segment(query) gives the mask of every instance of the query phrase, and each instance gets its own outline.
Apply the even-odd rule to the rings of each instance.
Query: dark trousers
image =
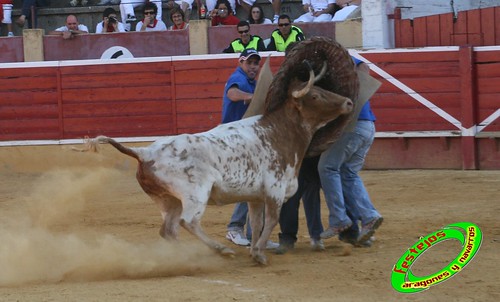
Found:
[[[302,198],[309,234],[311,238],[318,240],[323,229],[320,208],[321,208],[320,193],[321,185],[317,168],[319,157],[305,158],[300,169],[298,179],[298,190],[282,207],[279,221],[281,232],[279,235],[280,243],[284,244],[293,245],[297,240],[300,199]]]

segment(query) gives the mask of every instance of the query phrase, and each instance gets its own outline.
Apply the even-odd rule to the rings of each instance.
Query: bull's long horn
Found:
[[[313,86],[315,79],[314,72],[311,66],[308,61],[304,60],[304,62],[308,67],[310,73],[309,80],[307,84],[303,89],[299,90],[295,90],[292,92],[292,96],[295,98],[299,98],[307,94],[312,86]]]
[[[315,84],[318,81],[325,75],[327,67],[327,64],[328,63],[324,62],[321,70],[319,74],[315,77],[314,82]]]

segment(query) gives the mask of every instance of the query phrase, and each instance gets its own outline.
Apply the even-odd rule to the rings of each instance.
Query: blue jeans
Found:
[[[365,158],[373,142],[375,133],[375,127],[373,121],[359,120],[356,125],[355,129],[351,132],[345,133],[320,156],[318,168],[323,189],[327,205],[329,209],[329,227],[343,227],[356,222],[352,220],[347,213],[348,209],[351,213],[353,218],[360,221],[365,224],[376,218],[381,216],[375,209],[371,201],[361,178],[359,177],[358,172],[362,169]]]
[[[238,202],[240,203],[236,203],[230,222],[227,226],[227,230],[230,231],[244,231],[245,225],[247,221],[248,211],[248,204],[245,202]],[[252,235],[252,231],[249,223],[248,222],[247,226],[246,235],[247,239],[251,240]]]
[[[321,221],[321,214],[320,209],[321,205],[320,196],[320,190],[321,186],[317,169],[319,157],[305,158],[300,169],[298,179],[298,190],[290,199],[283,204],[280,214],[279,220],[281,231],[279,235],[280,243],[285,244],[293,245],[297,240],[300,198],[303,198],[303,203],[309,235],[313,239],[320,240],[320,235],[323,231],[323,227]]]

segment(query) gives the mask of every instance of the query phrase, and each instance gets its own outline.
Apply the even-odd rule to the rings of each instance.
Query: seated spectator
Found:
[[[173,8],[170,13],[170,19],[173,24],[169,29],[170,30],[176,30],[187,29],[189,25],[190,24],[185,21],[185,15],[183,10],[179,8]]]
[[[259,51],[265,51],[266,49],[263,41],[261,37],[252,35],[249,33],[250,29],[250,24],[246,21],[240,21],[236,28],[240,36],[241,37],[232,41],[228,47],[223,50],[224,53],[238,53],[250,48],[255,49]]]
[[[207,11],[207,15],[210,16],[212,12],[217,6],[217,0],[205,0]],[[236,15],[236,0],[228,0],[233,11],[233,15]],[[199,4],[204,1],[204,0],[198,0],[196,1],[200,2]],[[256,0],[253,0],[254,1]]]
[[[46,0],[23,0],[22,12],[16,23],[19,27],[23,28],[27,19],[28,22],[28,28],[37,28],[37,8],[47,6],[47,4]],[[31,8],[34,7],[34,16],[31,16]],[[31,24],[34,19],[35,24]]]
[[[272,24],[272,20],[265,18],[265,16],[264,12],[262,8],[259,4],[255,3],[251,6],[248,16],[248,22],[251,24]]]
[[[66,19],[66,25],[58,28],[53,31],[51,31],[47,34],[52,35],[60,35],[65,39],[72,39],[75,35],[84,34],[88,34],[88,28],[84,25],[79,23],[76,16],[74,15],[68,15]]]
[[[361,0],[336,0],[332,14],[333,16],[332,21],[344,21],[357,7],[361,5]]]
[[[157,19],[156,16],[158,8],[153,2],[148,2],[143,6],[143,11],[144,19],[138,22],[136,26],[136,31],[158,31],[167,30],[165,23],[161,20]]]
[[[212,10],[211,15],[212,20],[211,22],[212,26],[223,25],[237,25],[240,21],[237,17],[233,15],[233,10],[228,0],[218,0],[216,6],[216,8]]]
[[[284,14],[279,16],[278,21],[278,28],[272,32],[270,42],[267,48],[268,51],[279,51],[284,52],[288,46],[290,44],[297,41],[302,41],[306,39],[301,29],[293,25],[292,25],[290,17]]]
[[[192,8],[192,4],[194,0],[178,0],[172,1],[174,0],[169,0],[167,3],[167,7],[172,10],[173,9],[177,7],[173,4],[175,4],[180,7],[180,8],[184,13],[184,18],[185,22],[189,22],[190,15]]]
[[[135,15],[134,8],[144,4],[150,2],[154,3],[157,8],[156,19],[160,21],[162,20],[162,0],[153,0],[149,1],[145,0],[121,0],[120,7],[121,18],[123,22],[127,23],[136,22],[137,20]]]
[[[110,7],[109,7],[104,10],[103,15],[103,21],[99,22],[96,26],[96,30],[95,33],[102,33],[121,32],[125,32],[125,28],[123,23],[119,22],[117,18],[117,14],[114,8]]]
[[[295,23],[302,22],[324,22],[331,21],[334,8],[335,0],[302,0],[303,5],[303,9],[306,13],[295,19]]]
[[[8,32],[7,36],[12,37],[14,36],[12,28],[12,9],[13,7],[12,0],[0,0],[0,5],[1,3],[0,10],[0,14],[1,22],[2,24],[6,24]]]

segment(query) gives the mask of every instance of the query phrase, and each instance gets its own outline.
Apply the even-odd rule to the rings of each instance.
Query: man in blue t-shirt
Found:
[[[255,49],[250,48],[244,50],[239,57],[239,65],[229,78],[225,86],[223,100],[222,119],[222,123],[227,123],[239,120],[242,118],[248,108],[249,103],[251,102],[256,85],[255,77],[257,76],[260,66],[259,66],[261,58],[259,54]],[[247,225],[246,237],[244,233],[244,228],[247,220],[248,206],[246,202],[242,202],[236,204],[231,220],[227,227],[228,232],[226,238],[235,244],[245,246],[250,246],[251,228]],[[274,248],[279,245],[268,240],[267,248]]]

